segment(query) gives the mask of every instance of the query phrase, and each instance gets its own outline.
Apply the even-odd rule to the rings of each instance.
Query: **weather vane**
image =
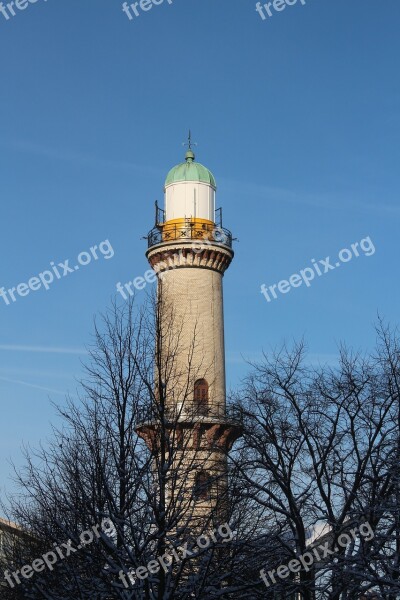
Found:
[[[199,145],[195,142],[192,142],[191,134],[191,130],[189,130],[188,138],[188,142],[181,144],[184,146],[188,146],[188,149],[191,150],[192,148],[192,146],[196,146]]]

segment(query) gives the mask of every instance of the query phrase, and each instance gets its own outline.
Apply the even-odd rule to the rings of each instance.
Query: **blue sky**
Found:
[[[190,126],[197,144],[197,158],[214,172],[218,185],[218,204],[224,208],[224,223],[238,239],[235,259],[225,277],[225,314],[228,381],[233,388],[248,369],[242,357],[253,359],[284,341],[305,337],[312,360],[334,363],[339,341],[367,350],[375,343],[373,326],[378,311],[392,323],[398,323],[399,199],[399,0],[307,0],[304,7],[300,2],[262,21],[252,0],[176,0],[164,3],[130,21],[122,11],[120,0],[40,0],[7,20],[0,14],[1,79],[0,110],[0,187],[2,215],[0,287],[11,288],[49,268],[50,262],[76,261],[78,254],[108,238],[115,253],[111,260],[102,258],[54,283],[48,291],[39,290],[8,305],[0,298],[0,397],[2,421],[0,440],[0,488],[11,489],[9,458],[21,465],[21,443],[36,445],[50,435],[55,411],[50,401],[63,402],[66,393],[75,394],[86,346],[91,342],[94,316],[108,307],[118,281],[125,282],[146,272],[145,243],[141,238],[153,226],[153,200],[162,201],[163,182],[168,169],[183,159],[182,143]],[[368,257],[363,255],[269,303],[260,293],[260,284],[273,285],[326,256],[336,257],[339,251],[370,235],[377,252]]]

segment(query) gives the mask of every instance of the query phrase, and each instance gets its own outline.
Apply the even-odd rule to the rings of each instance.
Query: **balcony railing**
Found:
[[[238,426],[242,426],[243,422],[241,411],[236,405],[214,404],[211,406],[197,406],[190,403],[183,405],[169,406],[164,408],[165,421],[170,424],[177,422],[206,421],[213,420],[225,423],[232,423]],[[136,421],[138,425],[148,423],[156,424],[160,422],[162,414],[160,407],[154,405],[149,407],[141,407],[138,411]]]
[[[218,227],[212,224],[187,221],[185,223],[179,224],[161,224],[153,228],[149,233],[147,237],[149,248],[164,243],[176,241],[194,241],[206,243],[208,242],[226,246],[232,248],[233,237],[230,231],[222,227]]]

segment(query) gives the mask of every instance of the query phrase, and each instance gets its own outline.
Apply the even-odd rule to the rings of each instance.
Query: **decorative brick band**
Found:
[[[158,273],[177,268],[202,268],[211,269],[223,274],[229,266],[234,256],[234,252],[228,248],[213,244],[199,244],[175,243],[160,245],[153,249],[149,249],[146,254],[149,262],[154,271]]]
[[[200,452],[206,450],[212,451],[225,456],[226,452],[230,451],[235,441],[241,437],[243,433],[242,427],[232,423],[221,422],[205,423],[181,423],[178,421],[166,428],[175,431],[176,441],[176,450],[181,450],[186,452],[193,451]],[[161,433],[161,427],[159,423],[148,423],[138,424],[136,428],[136,433],[143,439],[150,450],[156,452]],[[185,437],[188,433],[192,434],[191,440]]]

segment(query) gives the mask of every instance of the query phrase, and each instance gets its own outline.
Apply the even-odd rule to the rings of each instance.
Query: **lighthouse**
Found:
[[[196,161],[189,134],[188,150],[183,161],[169,171],[164,184],[164,208],[156,207],[155,227],[148,234],[147,259],[157,275],[157,326],[159,333],[157,341],[159,362],[155,370],[155,399],[162,398],[164,404],[163,417],[171,431],[171,439],[175,440],[174,448],[176,469],[181,471],[185,496],[192,505],[194,519],[212,513],[222,515],[226,504],[228,485],[227,454],[241,433],[240,421],[227,407],[226,392],[223,296],[223,276],[234,258],[232,233],[222,226],[222,209],[216,207],[217,182],[210,170]],[[141,420],[136,429],[154,453],[159,452],[157,420],[152,416]]]

